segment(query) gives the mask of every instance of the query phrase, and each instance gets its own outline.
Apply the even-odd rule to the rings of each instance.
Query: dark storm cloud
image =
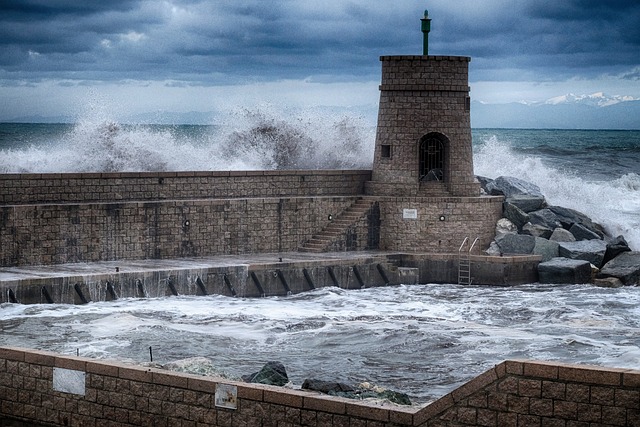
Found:
[[[424,7],[428,7],[433,20],[430,47],[433,54],[471,55],[476,79],[511,79],[535,75],[539,80],[574,77],[588,77],[604,73],[619,75],[633,72],[640,56],[640,3],[627,1],[571,0],[558,2],[495,0],[437,0],[431,1],[399,0],[393,3],[367,0],[338,1],[292,0],[180,1],[130,0],[91,2],[48,0],[0,1],[0,80],[23,79],[118,80],[124,79],[192,81],[213,84],[333,75],[343,80],[345,76],[378,78],[378,55],[399,54],[419,54],[421,50],[420,18]]]

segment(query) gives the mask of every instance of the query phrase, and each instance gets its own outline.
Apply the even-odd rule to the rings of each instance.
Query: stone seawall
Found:
[[[508,361],[501,363],[445,396],[425,406],[406,407],[328,396],[306,391],[172,372],[160,369],[24,349],[0,347],[0,417],[59,426],[199,426],[328,427],[361,426],[365,427],[444,426],[634,426],[640,421],[640,371],[531,361]]]
[[[0,175],[0,267],[99,262],[118,260],[169,259],[223,255],[292,252],[300,249],[315,236],[331,228],[326,250],[341,251],[376,250],[443,253],[456,252],[464,237],[479,238],[476,254],[489,245],[496,222],[501,216],[502,197],[394,197],[365,195],[365,185],[371,178],[371,171],[256,171],[252,172],[199,172]],[[370,205],[358,218],[333,222],[358,202]]]

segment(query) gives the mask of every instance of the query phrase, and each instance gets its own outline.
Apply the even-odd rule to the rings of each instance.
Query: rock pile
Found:
[[[372,386],[368,383],[364,383],[354,387],[350,385],[342,383],[315,379],[306,379],[300,387],[304,390],[315,391],[326,394],[354,399],[375,399],[387,401],[401,405],[411,405],[411,401],[407,394]],[[284,366],[281,362],[275,361],[271,361],[266,363],[260,371],[250,374],[241,376],[245,382],[266,384],[280,386],[285,386],[289,384],[289,379]]]
[[[640,285],[640,252],[632,252],[623,236],[612,237],[608,235],[605,229],[586,215],[573,209],[548,205],[544,196],[536,185],[513,177],[500,176],[494,180],[483,177],[476,177],[487,195],[504,195],[503,216],[496,225],[496,236],[487,252],[490,255],[536,254],[543,257],[538,269],[540,283],[586,283],[591,282],[605,286]]]

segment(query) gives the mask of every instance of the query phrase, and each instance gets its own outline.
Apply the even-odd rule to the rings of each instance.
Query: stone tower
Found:
[[[495,233],[495,225],[502,212],[502,197],[480,196],[480,184],[475,180],[473,169],[468,73],[469,57],[449,56],[433,56],[428,54],[428,33],[431,27],[427,12],[421,22],[424,35],[423,55],[381,57],[382,67],[382,78],[372,178],[365,186],[365,193],[378,202],[380,217],[380,249],[414,252],[457,252],[465,239],[477,239],[476,252],[488,246]]]
[[[379,196],[479,196],[479,184],[474,180],[473,169],[468,72],[469,57],[427,55],[427,36],[430,22],[426,12],[423,20],[424,44],[423,56],[381,56],[382,73],[378,119],[372,179],[367,188],[367,194]],[[428,25],[425,32],[425,20]]]

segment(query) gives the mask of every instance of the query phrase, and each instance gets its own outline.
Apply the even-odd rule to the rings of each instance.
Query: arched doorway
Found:
[[[448,139],[443,135],[436,132],[425,135],[419,142],[419,177],[420,181],[444,181],[445,172],[445,165],[446,151],[448,143]]]

